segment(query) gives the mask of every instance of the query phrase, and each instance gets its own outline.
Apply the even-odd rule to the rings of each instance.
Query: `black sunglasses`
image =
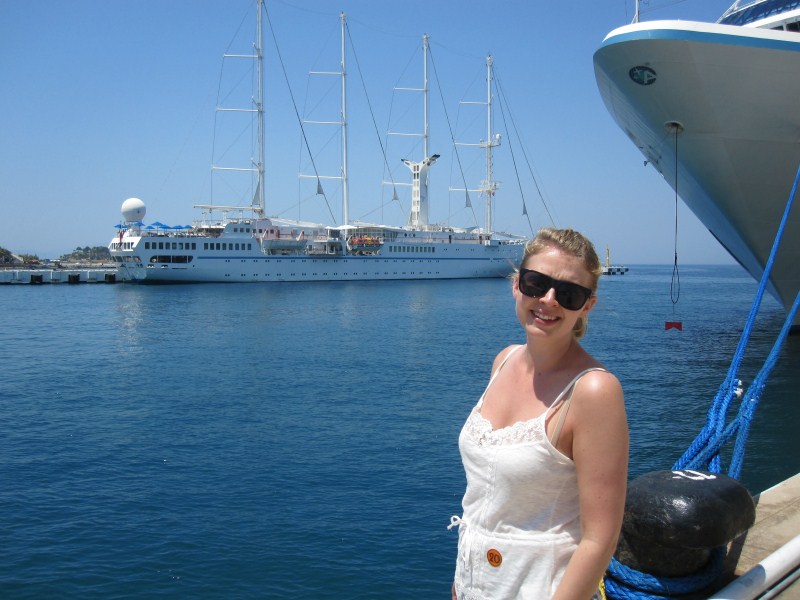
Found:
[[[575,283],[554,279],[537,271],[521,268],[519,269],[518,287],[521,293],[529,297],[538,298],[545,296],[550,289],[555,289],[557,302],[565,309],[575,311],[581,309],[593,294],[592,290]]]

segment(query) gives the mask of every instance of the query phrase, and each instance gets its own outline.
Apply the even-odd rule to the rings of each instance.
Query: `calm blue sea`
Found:
[[[493,357],[505,345],[522,341],[507,280],[476,281],[153,286],[101,284],[0,287],[0,596],[4,598],[256,598],[319,599],[449,597],[457,534],[446,529],[450,516],[459,512],[464,483],[456,435],[485,384]],[[585,345],[619,376],[624,386],[632,434],[631,476],[671,466],[702,426],[711,401],[726,373],[757,285],[737,266],[681,267],[679,302],[670,301],[671,266],[635,266],[624,276],[604,277]],[[753,492],[761,491],[800,470],[800,442],[797,435],[800,339],[791,339],[769,383],[751,431],[742,479]],[[750,380],[761,364],[784,318],[776,302],[767,298],[741,376]],[[663,329],[667,320],[683,322],[683,331]]]

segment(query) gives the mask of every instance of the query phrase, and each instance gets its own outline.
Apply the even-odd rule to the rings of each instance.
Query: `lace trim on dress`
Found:
[[[511,445],[520,443],[539,442],[545,440],[545,433],[543,425],[545,414],[529,420],[517,422],[507,427],[494,430],[490,422],[481,415],[477,405],[469,415],[465,425],[465,431],[470,438],[480,445],[494,446],[501,445]]]

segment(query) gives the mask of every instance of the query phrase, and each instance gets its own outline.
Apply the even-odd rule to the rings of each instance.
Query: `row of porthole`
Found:
[[[411,252],[428,253],[432,253],[436,251],[435,247],[431,246],[389,246],[388,249],[391,252],[400,253]]]
[[[328,263],[328,260],[306,259],[289,259],[289,262],[293,263],[299,260],[301,263],[312,262]],[[415,259],[383,259],[383,263],[399,263],[397,262],[407,263],[415,261]],[[438,263],[439,259],[416,259],[416,262],[421,263]],[[262,261],[258,259],[253,259],[253,262],[265,262],[269,263],[273,259],[265,259]],[[286,262],[286,260],[280,260],[276,262]],[[246,260],[242,260],[242,262],[246,262]]]
[[[397,272],[391,273],[391,275],[438,275],[439,271],[435,272],[427,271],[429,272],[403,272],[399,273]],[[330,276],[339,277],[339,272],[330,274],[328,273],[312,273],[311,276]],[[390,275],[389,272],[379,273],[373,273],[365,272],[360,275],[366,276],[373,275]],[[288,277],[300,277],[298,276],[306,277],[310,275],[306,274],[298,275],[297,273],[290,273]],[[343,273],[341,276],[345,277],[350,276],[359,276],[359,273]],[[252,274],[241,273],[239,277],[252,277]],[[274,277],[282,277],[282,273],[276,273]],[[270,274],[264,274],[264,277],[273,277]],[[232,274],[225,274],[226,277],[230,277]]]

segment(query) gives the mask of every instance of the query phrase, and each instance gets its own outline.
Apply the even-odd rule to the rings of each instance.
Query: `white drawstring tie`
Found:
[[[459,535],[464,537],[459,544],[458,560],[461,564],[456,568],[456,588],[460,598],[459,585],[467,585],[467,581],[463,577],[472,577],[473,529],[469,527],[469,523],[457,515],[450,517],[450,523],[448,530],[458,527],[459,531]],[[462,579],[457,578],[460,572],[462,575]]]
[[[446,529],[450,530],[458,525],[459,529],[462,525],[466,526],[468,524],[460,517],[456,515],[450,517],[450,524]]]

